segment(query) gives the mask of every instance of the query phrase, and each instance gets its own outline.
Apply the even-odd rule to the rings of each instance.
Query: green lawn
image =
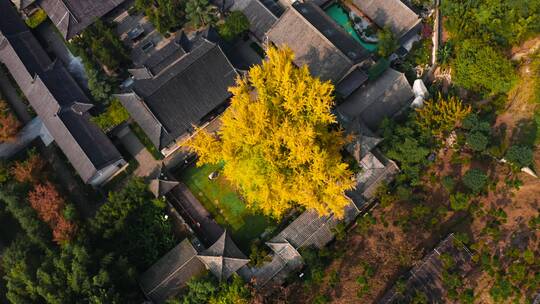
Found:
[[[214,171],[218,171],[223,167],[220,165],[205,165],[201,167],[193,166],[182,170],[180,173],[180,178],[203,205],[214,217],[217,223],[226,228],[232,233],[232,237],[245,252],[248,253],[251,241],[261,235],[268,226],[275,225],[275,222],[270,218],[257,213],[247,208],[245,203],[242,201],[229,182],[221,174],[215,180],[209,180],[208,176]]]

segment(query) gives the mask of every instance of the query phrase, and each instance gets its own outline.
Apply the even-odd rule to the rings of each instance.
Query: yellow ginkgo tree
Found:
[[[295,205],[300,205],[315,210],[321,215],[334,214],[339,217],[343,215],[344,208],[349,202],[343,193],[354,186],[354,181],[346,163],[342,161],[340,151],[345,143],[342,131],[336,126],[336,119],[331,110],[334,104],[332,84],[312,77],[305,66],[298,68],[293,63],[294,55],[290,49],[269,47],[267,51],[267,59],[260,65],[253,66],[245,77],[239,78],[235,87],[229,88],[232,95],[230,107],[225,111],[221,119],[222,125],[217,134],[210,134],[201,129],[186,145],[199,155],[198,165],[224,163],[223,174],[241,193],[248,205],[276,218],[283,216],[285,212]]]
[[[438,100],[430,100],[426,101],[423,107],[416,110],[417,114],[417,123],[421,129],[432,134],[435,138],[443,138],[457,126],[472,111],[472,106],[462,103],[460,99],[454,96],[446,98],[444,98],[439,94]]]

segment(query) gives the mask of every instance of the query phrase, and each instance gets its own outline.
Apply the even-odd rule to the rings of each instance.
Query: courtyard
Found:
[[[225,178],[221,173],[223,165],[218,165],[190,166],[180,171],[178,177],[214,218],[217,223],[231,232],[233,239],[244,252],[249,252],[250,245],[252,241],[260,236],[269,228],[277,224],[272,218],[263,215],[251,209],[244,203],[239,195],[234,188]],[[209,175],[214,172],[218,172],[217,178],[209,179]]]

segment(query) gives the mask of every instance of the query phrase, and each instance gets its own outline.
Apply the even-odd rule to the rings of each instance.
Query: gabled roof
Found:
[[[374,196],[378,186],[384,181],[388,181],[394,174],[398,172],[398,169],[392,161],[387,164],[384,163],[372,153],[368,152],[361,160],[359,164],[362,169],[360,173],[357,174],[357,185],[355,190],[361,192],[365,198],[370,199]]]
[[[238,74],[218,45],[209,41],[202,37],[198,37],[189,47],[174,43],[153,55],[143,66],[137,67],[147,69],[151,74],[152,78],[144,77],[136,79],[127,92],[117,95],[124,106],[145,132],[155,146],[160,150],[173,142],[182,135],[192,130],[192,125],[198,125],[202,119],[219,106],[225,103],[231,95],[227,88],[234,85]]]
[[[295,63],[300,66],[307,65],[313,75],[325,80],[330,80],[337,82],[357,63],[361,62],[369,56],[369,52],[365,49],[319,7],[312,3],[305,3],[295,2],[280,18],[274,25],[267,34],[268,40],[278,46],[287,45],[295,54]]]
[[[357,7],[380,27],[389,26],[396,37],[398,39],[405,35],[412,29],[416,27],[421,21],[418,15],[415,13],[400,0],[353,0],[352,3]]]
[[[382,120],[386,117],[390,117],[406,106],[414,97],[413,91],[404,74],[389,68],[380,77],[375,80],[367,82],[364,86],[358,89],[347,98],[344,103],[337,108],[338,115],[345,121],[351,121],[358,116],[367,126],[373,130],[377,128]]]
[[[249,21],[250,25],[250,32],[256,36],[259,41],[263,41],[267,32],[283,13],[284,10],[277,1],[269,0],[265,0],[261,1],[257,0],[237,0],[232,9],[242,11]]]
[[[271,261],[256,269],[255,267],[253,277],[257,286],[265,286],[270,280],[281,281],[286,275],[292,271],[299,269],[303,266],[303,259],[296,249],[289,243],[286,241],[274,243],[270,242],[265,243],[273,250],[274,254]]]
[[[68,40],[74,37],[95,21],[103,16],[122,3],[125,0],[38,0],[39,6],[43,8],[53,23],[58,29],[65,39]]]
[[[58,61],[52,62],[43,49],[21,20],[9,1],[5,0],[0,0],[0,62],[6,65],[11,74],[58,145],[81,177],[84,182],[89,182],[99,170],[121,159],[120,155],[107,136],[94,124],[90,120],[90,115],[86,112],[92,106],[86,96],[62,64]]]
[[[221,237],[209,248],[197,256],[215,276],[220,280],[226,280],[234,273],[249,262],[245,255],[239,250],[230,237],[227,231],[225,230]]]
[[[353,70],[339,82],[336,86],[336,91],[342,98],[346,98],[351,95],[351,94],[368,80],[368,74],[358,67]]]
[[[165,303],[166,300],[178,294],[179,292],[193,276],[199,275],[205,271],[204,266],[197,257],[198,252],[187,238],[160,259],[139,277],[139,284],[144,294],[155,303]]]
[[[312,210],[308,210],[303,213],[276,236],[269,241],[269,243],[289,243],[296,249],[314,246],[318,248],[322,248],[331,241],[334,237],[333,229],[339,221],[333,215],[320,217],[316,211]],[[350,223],[359,213],[358,207],[352,202],[345,207],[343,221],[346,223]]]
[[[179,184],[179,182],[173,179],[168,179],[164,171],[164,167],[162,163],[154,178],[150,181],[149,185],[149,189],[154,195],[157,198],[163,197],[167,193]]]
[[[374,135],[369,129],[359,118],[355,118],[351,123],[346,124],[346,130],[347,134],[354,137],[352,141],[345,147],[348,152],[360,163],[364,157],[376,147],[382,140],[382,139]]]
[[[444,281],[444,274],[446,271],[442,255],[451,258],[455,265],[455,269],[451,273],[464,277],[474,269],[473,255],[465,245],[451,234],[442,241],[428,254],[410,270],[408,278],[405,282],[405,288],[399,292],[395,286],[386,293],[377,303],[384,304],[410,303],[415,295],[416,291],[421,291],[428,297],[428,303],[439,303],[441,299],[445,299],[448,291],[447,285]]]

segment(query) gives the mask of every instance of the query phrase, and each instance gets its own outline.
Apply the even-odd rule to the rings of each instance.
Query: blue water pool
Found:
[[[366,49],[371,52],[377,51],[377,44],[370,43],[363,41],[354,29],[350,21],[347,13],[343,7],[339,3],[335,3],[328,7],[325,11],[327,14],[343,28],[357,41]]]

